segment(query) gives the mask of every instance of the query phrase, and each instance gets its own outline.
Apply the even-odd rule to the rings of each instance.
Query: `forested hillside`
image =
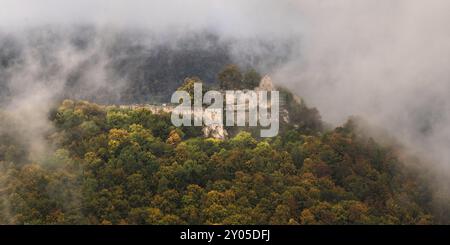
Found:
[[[244,130],[223,141],[201,137],[198,128],[174,128],[170,122],[170,115],[165,113],[154,114],[144,109],[120,109],[114,106],[103,106],[83,101],[65,100],[50,113],[49,117],[54,128],[46,135],[48,155],[38,158],[29,155],[29,142],[21,140],[14,131],[15,117],[2,111],[0,117],[4,130],[0,130],[0,223],[7,224],[430,224],[435,220],[430,211],[430,193],[425,183],[421,182],[418,173],[406,168],[397,156],[394,149],[382,146],[361,132],[353,119],[340,127],[330,130],[319,127],[284,127],[278,137],[260,140]],[[312,117],[307,125],[321,125],[319,117]],[[311,110],[297,109],[298,117]]]

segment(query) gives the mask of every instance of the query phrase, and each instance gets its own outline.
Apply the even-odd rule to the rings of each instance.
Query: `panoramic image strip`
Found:
[[[443,0],[245,0],[129,0],[0,0],[0,223],[6,229],[25,227],[71,231],[82,228],[110,240],[132,227],[143,234],[155,234],[175,242],[194,241],[208,243],[243,241],[263,243],[301,239],[300,234],[332,239],[322,234],[348,234],[351,226],[362,234],[383,234],[376,229],[396,229],[419,225],[450,225],[450,2]]]

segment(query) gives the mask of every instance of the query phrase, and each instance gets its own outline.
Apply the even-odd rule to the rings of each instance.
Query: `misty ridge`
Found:
[[[302,97],[309,106],[317,108],[328,130],[343,124],[351,116],[361,117],[361,129],[383,145],[394,146],[401,160],[414,169],[422,170],[430,183],[431,205],[437,220],[446,220],[449,208],[450,190],[450,69],[450,23],[448,15],[450,4],[444,0],[422,1],[358,1],[354,0],[332,1],[258,1],[219,3],[196,1],[189,5],[176,1],[165,3],[161,1],[132,1],[128,4],[114,2],[106,8],[106,1],[82,1],[63,7],[55,1],[48,0],[40,7],[26,1],[29,6],[22,14],[20,2],[7,1],[5,10],[10,8],[10,14],[1,12],[0,37],[0,110],[14,118],[14,123],[1,121],[0,134],[13,142],[26,142],[26,154],[35,162],[56,149],[48,142],[49,135],[56,130],[50,118],[65,99],[85,100],[103,105],[168,103],[171,94],[181,86],[186,77],[198,76],[206,85],[213,88],[219,86],[217,74],[227,65],[236,63],[242,70],[253,69],[264,75],[269,74],[277,84]]]
[[[28,91],[31,87],[44,89],[51,87],[51,92],[55,98],[67,98],[91,100],[100,103],[159,103],[168,102],[172,93],[178,88],[186,77],[198,76],[209,85],[217,83],[217,73],[226,65],[235,63],[246,69],[255,67],[267,71],[273,70],[288,58],[292,40],[279,41],[246,39],[242,40],[223,39],[217,34],[208,30],[179,34],[175,33],[162,35],[144,30],[124,30],[98,29],[93,26],[79,26],[63,29],[53,26],[42,26],[29,29],[23,33],[2,33],[0,45],[1,63],[1,97],[3,102]]]
[[[195,30],[191,32],[169,31],[163,33],[141,28],[132,28],[126,29],[110,27],[100,27],[93,25],[73,25],[66,27],[55,25],[39,25],[41,26],[26,27],[20,31],[9,31],[0,32],[0,55],[1,61],[0,72],[0,105],[15,117],[17,130],[23,141],[29,144],[31,155],[40,155],[46,152],[48,147],[45,138],[53,128],[48,119],[49,112],[59,103],[65,99],[85,100],[107,105],[148,104],[161,104],[170,102],[170,97],[187,77],[199,77],[204,81],[206,86],[218,87],[217,74],[228,64],[238,64],[243,70],[256,69],[267,72],[274,70],[287,61],[295,44],[293,39],[280,40],[248,38],[240,39],[220,36],[215,30]],[[30,120],[35,123],[29,125]]]
[[[171,95],[183,82],[186,77],[197,76],[204,80],[206,85],[217,86],[217,73],[227,65],[234,63],[248,69],[255,68],[268,71],[280,65],[289,57],[292,40],[277,41],[248,38],[244,40],[240,39],[223,38],[213,30],[195,30],[191,32],[167,32],[163,34],[146,29],[138,28],[125,29],[110,27],[101,27],[85,24],[66,27],[55,25],[43,25],[25,28],[21,31],[0,32],[0,105],[17,117],[18,131],[24,131],[25,141],[31,142],[33,155],[42,154],[47,147],[43,138],[52,128],[47,117],[51,108],[64,99],[86,100],[103,104],[138,104],[145,103],[154,104],[169,103]],[[28,121],[34,121],[34,125],[28,125]],[[273,50],[278,50],[274,56]]]

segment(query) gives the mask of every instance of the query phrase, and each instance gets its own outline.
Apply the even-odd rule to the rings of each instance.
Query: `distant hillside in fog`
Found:
[[[0,32],[0,101],[23,92],[24,87],[46,87],[51,86],[55,89],[54,96],[65,98],[84,99],[105,103],[124,103],[165,102],[186,77],[196,75],[209,85],[216,84],[217,74],[226,64],[235,63],[245,68],[252,67],[269,71],[281,64],[289,55],[290,44],[259,40],[225,40],[212,32],[204,31],[180,35],[175,33],[162,36],[138,30],[128,31],[98,29],[87,26],[78,26],[68,30],[55,27],[32,28],[25,31],[12,33]]]

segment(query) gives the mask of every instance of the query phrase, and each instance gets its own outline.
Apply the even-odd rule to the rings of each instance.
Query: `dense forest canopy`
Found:
[[[418,171],[408,168],[399,158],[394,148],[380,145],[359,129],[356,119],[351,119],[342,126],[332,129],[324,127],[316,110],[306,107],[302,101],[295,100],[290,92],[285,91],[288,96],[287,108],[296,125],[286,123],[276,138],[261,139],[245,129],[235,130],[226,141],[203,137],[199,127],[175,128],[170,121],[170,114],[161,112],[155,114],[144,108],[126,109],[115,106],[104,106],[84,101],[64,100],[48,115],[53,127],[44,137],[48,148],[47,154],[38,158],[29,155],[29,142],[19,140],[19,132],[0,129],[0,223],[15,224],[427,224],[447,221],[434,215],[431,203],[430,190]],[[3,110],[0,119],[4,129],[15,123],[12,115]],[[226,73],[237,74],[235,67],[228,66],[218,75],[223,84],[230,80]]]
[[[449,196],[445,188],[437,188],[426,165],[416,168],[398,147],[379,143],[354,117],[340,127],[331,127],[322,121],[318,110],[309,107],[287,88],[278,88],[283,96],[282,117],[289,118],[280,125],[280,136],[268,139],[259,138],[255,127],[227,127],[229,139],[221,140],[203,137],[202,128],[192,127],[174,128],[167,113],[154,113],[144,108],[129,108],[112,105],[151,103],[166,103],[176,89],[191,91],[194,82],[202,82],[205,89],[252,89],[258,85],[264,72],[270,72],[288,60],[293,48],[291,40],[241,40],[225,39],[212,31],[194,32],[176,37],[169,35],[165,37],[133,30],[107,32],[88,26],[59,29],[53,26],[31,29],[24,33],[0,32],[0,223],[9,224],[425,224],[450,222]]]
[[[367,224],[450,224],[450,27],[450,1],[343,0],[339,1],[207,0],[139,0],[117,1],[93,0],[63,1],[3,0],[0,10],[0,223],[13,224]],[[283,101],[280,113],[280,135],[269,139],[259,138],[259,127],[174,127],[170,122],[170,97],[175,90],[192,91],[195,82],[201,82],[206,90],[252,89],[269,76],[273,78]],[[165,113],[151,110],[165,104]]]

